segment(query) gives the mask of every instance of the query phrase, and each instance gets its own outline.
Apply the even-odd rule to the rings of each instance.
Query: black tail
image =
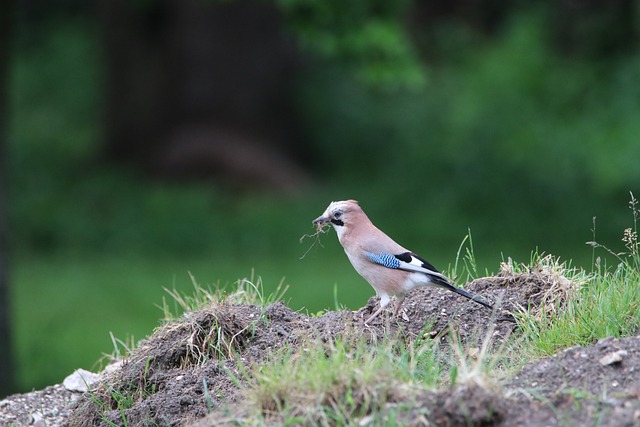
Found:
[[[444,276],[432,274],[428,274],[431,281],[434,285],[439,286],[446,289],[463,296],[473,301],[486,307],[491,310],[493,310],[493,306],[480,298],[454,286],[446,280],[445,280]],[[429,266],[432,271],[438,271],[430,265]],[[426,261],[424,261],[427,265]]]
[[[486,307],[491,310],[493,310],[493,306],[482,299],[465,291],[454,286],[449,283],[445,282],[441,280],[437,284],[442,287],[467,298],[473,301]]]

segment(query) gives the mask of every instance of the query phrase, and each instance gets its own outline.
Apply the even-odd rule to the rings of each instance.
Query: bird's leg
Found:
[[[385,292],[381,292],[376,289],[376,293],[380,296],[380,308],[363,323],[367,324],[372,320],[378,316],[386,307],[389,304],[390,300],[390,296]]]
[[[367,320],[364,321],[365,325],[368,324],[375,318],[383,311],[385,307],[383,306],[381,306],[378,310],[371,315]]]
[[[378,316],[386,307],[387,303],[388,305],[388,299],[384,305],[381,302],[381,305],[379,309],[367,319],[364,323],[367,324],[372,320]],[[398,301],[397,302],[396,308],[392,317],[393,318],[395,318],[398,314],[399,313],[405,297],[404,295],[397,297]]]
[[[395,311],[393,315],[394,318],[399,314],[401,307],[405,298],[405,295],[402,295],[396,298],[398,299],[397,304]]]

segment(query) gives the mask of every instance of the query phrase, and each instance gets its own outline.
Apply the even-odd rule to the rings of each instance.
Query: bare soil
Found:
[[[83,426],[209,426],[226,424],[242,403],[243,372],[254,364],[265,363],[273,352],[284,347],[298,348],[309,340],[328,342],[336,339],[365,340],[372,345],[389,337],[409,343],[417,339],[439,340],[445,347],[453,335],[467,348],[477,347],[486,338],[496,347],[517,338],[519,332],[510,315],[525,307],[536,308],[553,291],[567,285],[558,277],[541,270],[522,273],[504,272],[497,276],[475,280],[464,287],[500,308],[494,313],[479,305],[450,292],[424,288],[411,292],[405,300],[403,314],[391,320],[387,312],[367,326],[363,322],[375,309],[378,302],[374,297],[359,311],[331,311],[319,317],[310,317],[291,310],[280,302],[262,309],[252,305],[221,304],[184,315],[180,320],[160,327],[134,351],[119,369],[107,375],[100,386],[69,405],[74,412],[60,425]],[[572,425],[629,426],[640,425],[640,336],[621,339],[604,339],[587,348],[576,347],[527,365],[515,375],[498,381],[491,387],[469,384],[412,396],[411,408],[401,413],[400,418],[405,425],[467,426],[518,426],[523,427]],[[383,413],[382,418],[353,420],[361,425],[385,425]],[[4,406],[0,401],[0,422]],[[128,407],[121,412],[117,407]]]

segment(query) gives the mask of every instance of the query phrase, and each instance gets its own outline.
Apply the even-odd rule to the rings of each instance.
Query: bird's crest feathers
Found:
[[[332,212],[337,210],[348,211],[352,210],[356,208],[360,209],[358,201],[351,199],[343,201],[332,201],[330,205],[328,206],[327,211]]]

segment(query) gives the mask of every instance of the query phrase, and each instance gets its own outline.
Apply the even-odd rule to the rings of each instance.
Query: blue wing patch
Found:
[[[387,268],[395,269],[399,268],[401,264],[399,260],[393,255],[384,252],[378,253],[365,252],[365,254],[369,260],[373,262],[381,265]]]

